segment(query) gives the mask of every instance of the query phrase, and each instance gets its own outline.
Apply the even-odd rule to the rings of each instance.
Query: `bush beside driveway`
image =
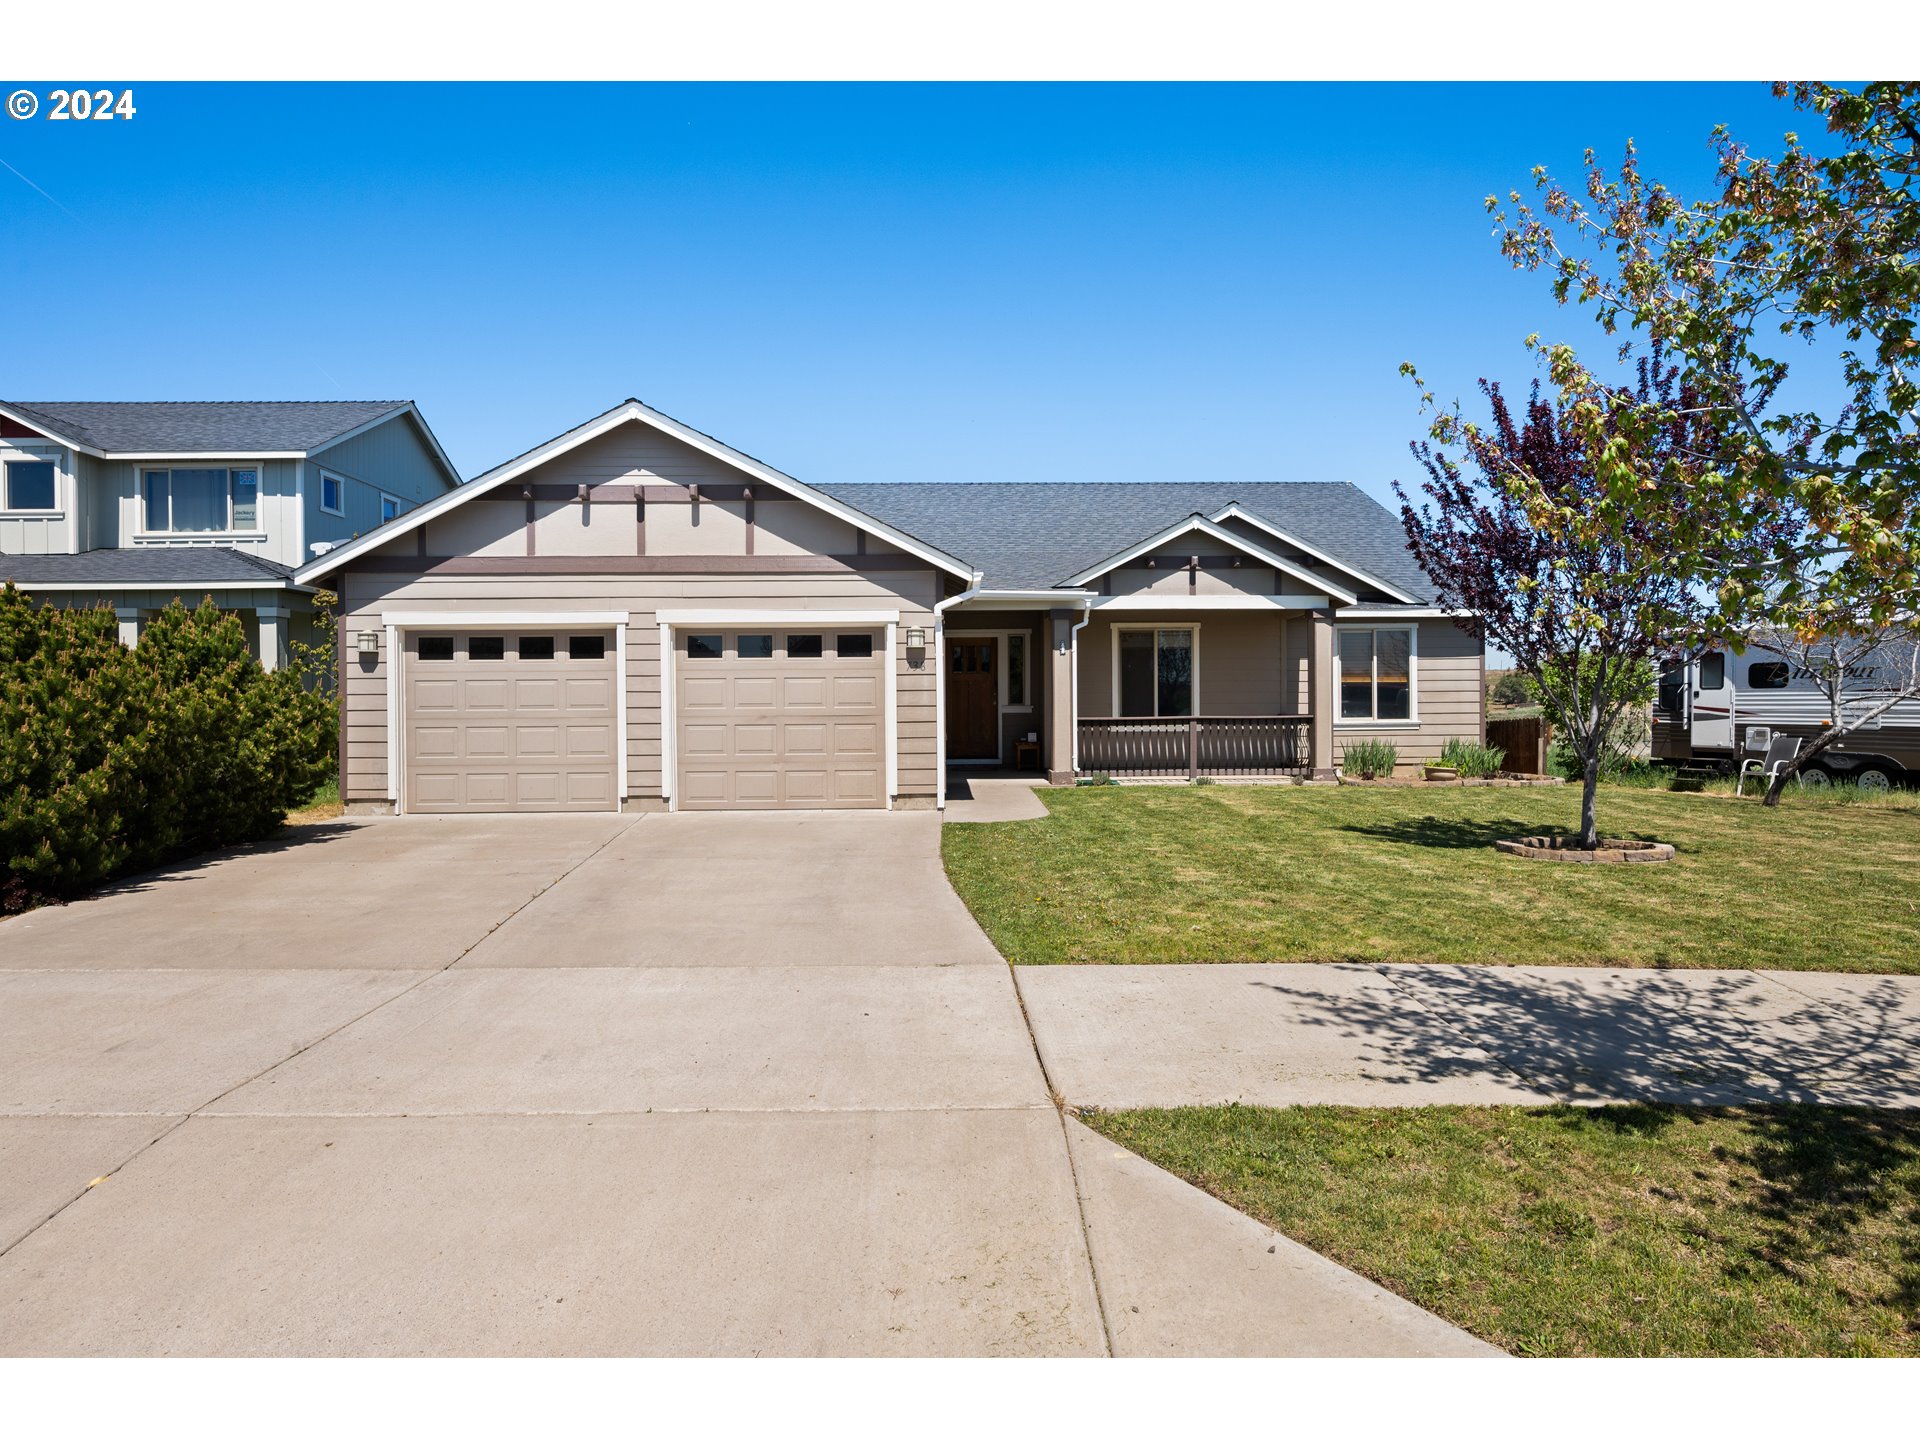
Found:
[[[1604,833],[1674,843],[1679,859],[1664,866],[1546,866],[1495,853],[1492,841],[1517,834],[1566,833],[1577,825],[1578,795],[1568,789],[1219,787],[1097,787],[1039,792],[1050,813],[1046,821],[944,827],[943,846],[949,878],[1002,953],[1017,964],[1294,961],[1364,961],[1740,968],[1920,974],[1920,801],[1871,807],[1823,806],[1803,799],[1771,812],[1748,800],[1610,788],[1601,796]]]

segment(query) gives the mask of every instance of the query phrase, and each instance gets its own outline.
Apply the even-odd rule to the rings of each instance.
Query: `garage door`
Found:
[[[413,812],[604,811],[617,809],[616,646],[611,632],[530,631],[526,632],[475,631],[442,634],[414,633],[406,640],[405,808]]]
[[[686,809],[868,808],[885,807],[884,647],[881,630],[798,629],[683,632],[676,637],[679,805]]]

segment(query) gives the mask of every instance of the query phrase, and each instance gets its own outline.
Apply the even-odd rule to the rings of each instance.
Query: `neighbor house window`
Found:
[[[1119,715],[1128,717],[1187,716],[1194,714],[1195,682],[1195,632],[1192,628],[1128,629],[1117,630]]]
[[[163,470],[148,469],[141,472],[145,527],[149,533],[201,533],[257,529],[259,522],[259,497],[258,470],[251,468],[175,468]]]
[[[383,494],[380,498],[380,523],[384,524],[396,518],[401,508],[401,502],[395,497]]]
[[[322,472],[320,482],[320,503],[323,511],[337,515],[344,515],[344,481],[338,476]]]
[[[55,507],[55,465],[49,461],[8,461],[5,465],[5,494],[0,499],[0,508],[13,511],[52,511]]]
[[[1007,703],[1010,708],[1029,706],[1027,669],[1028,635],[1018,632],[1007,635]]]
[[[1409,627],[1369,629],[1341,628],[1338,633],[1339,715],[1341,720],[1406,721],[1412,717],[1412,675],[1413,629]]]

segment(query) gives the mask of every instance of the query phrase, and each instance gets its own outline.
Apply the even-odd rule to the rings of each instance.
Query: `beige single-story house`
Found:
[[[1348,483],[1155,483],[807,484],[631,399],[299,568],[295,581],[339,592],[343,798],[354,812],[921,807],[944,804],[949,773],[980,765],[1040,772],[1056,784],[1083,776],[1329,778],[1352,740],[1387,736],[1407,764],[1435,755],[1447,737],[1483,734],[1484,647],[1435,603],[1390,513]]]

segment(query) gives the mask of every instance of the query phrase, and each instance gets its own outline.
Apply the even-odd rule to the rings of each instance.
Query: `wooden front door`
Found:
[[[947,710],[948,758],[954,760],[997,760],[1000,754],[998,696],[997,637],[953,637],[948,640]]]

